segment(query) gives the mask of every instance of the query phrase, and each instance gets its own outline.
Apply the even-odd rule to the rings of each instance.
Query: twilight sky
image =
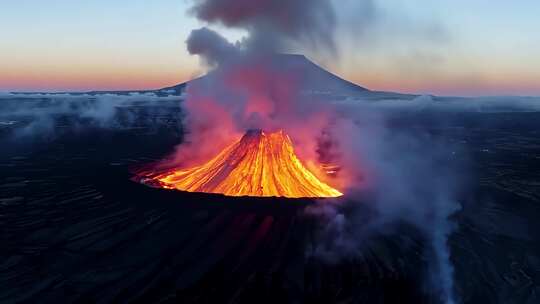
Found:
[[[540,1],[536,0],[374,0],[370,1],[348,0],[332,0],[337,13],[338,25],[335,35],[338,53],[334,55],[316,50],[299,48],[291,51],[304,54],[333,72],[370,89],[445,95],[540,95]],[[193,0],[92,0],[84,1],[62,0],[17,0],[0,3],[0,91],[61,91],[158,88],[185,81],[204,72],[197,58],[188,54],[184,43],[190,31],[205,25],[186,13]],[[243,32],[210,26],[233,41],[242,38]]]

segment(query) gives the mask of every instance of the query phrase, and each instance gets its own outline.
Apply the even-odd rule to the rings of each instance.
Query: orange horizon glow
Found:
[[[497,95],[536,96],[540,95],[540,88],[535,80],[531,80],[530,77],[517,77],[509,79],[503,76],[463,77],[456,76],[434,77],[431,79],[424,79],[412,78],[408,79],[389,74],[388,76],[368,75],[351,75],[349,80],[371,90],[415,94],[428,94],[446,96],[490,96]]]
[[[187,70],[160,70],[156,68],[148,69],[138,67],[124,70],[115,70],[111,68],[95,68],[91,70],[72,70],[53,71],[41,69],[34,69],[4,70],[0,77],[0,91],[28,91],[45,92],[64,91],[68,92],[79,91],[149,90],[158,89],[183,83],[197,77],[197,73],[193,69]],[[416,94],[425,94],[463,96],[500,95],[540,95],[540,89],[535,81],[530,80],[530,77],[507,76],[473,77],[442,77],[430,79],[404,79],[395,75],[371,74],[363,75],[349,74],[345,75],[341,72],[341,77],[371,90]]]
[[[356,31],[356,1],[338,1],[333,5],[339,25],[333,30],[337,54],[327,54],[324,49],[315,48],[300,41],[291,47],[291,52],[307,54],[313,60],[327,63],[329,70],[368,89],[417,94],[465,96],[494,95],[519,95],[540,96],[540,61],[537,55],[540,51],[540,40],[536,39],[540,21],[537,15],[540,5],[539,1],[491,1],[487,10],[484,1],[468,2],[466,10],[460,1],[427,1],[419,7],[400,1],[380,1],[376,6],[384,18],[369,24],[363,31]],[[59,0],[53,5],[47,1],[26,0],[22,1],[4,1],[0,15],[0,39],[0,91],[43,91],[147,90],[165,87],[184,82],[202,74],[198,57],[189,55],[185,43],[192,30],[204,26],[190,12],[192,1],[163,0],[149,3],[122,1],[75,1]],[[216,25],[215,29],[232,44],[245,38],[250,30]]]
[[[84,71],[42,71],[38,70],[30,71],[18,71],[14,72],[6,71],[0,76],[0,90],[19,91],[23,90],[32,91],[77,91],[130,90],[148,90],[157,89],[178,84],[189,80],[193,78],[193,73],[180,71],[164,71],[132,69],[124,71],[108,71],[104,70]]]

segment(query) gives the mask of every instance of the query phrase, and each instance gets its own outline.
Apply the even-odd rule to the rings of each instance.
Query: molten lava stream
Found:
[[[187,169],[173,169],[154,177],[164,188],[175,189],[191,192],[220,193],[230,196],[252,196],[300,198],[305,197],[339,197],[342,193],[321,181],[302,164],[295,154],[291,140],[283,131],[268,133],[258,130],[250,130],[237,142],[231,145],[205,164]]]

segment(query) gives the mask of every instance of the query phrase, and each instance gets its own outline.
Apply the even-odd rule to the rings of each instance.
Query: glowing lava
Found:
[[[229,146],[211,160],[202,165],[186,169],[173,169],[157,175],[151,178],[165,188],[182,190],[192,192],[219,193],[230,196],[252,196],[300,198],[305,197],[339,197],[342,193],[321,181],[304,166],[295,154],[291,140],[283,131],[268,133],[258,130],[250,130],[237,142]]]

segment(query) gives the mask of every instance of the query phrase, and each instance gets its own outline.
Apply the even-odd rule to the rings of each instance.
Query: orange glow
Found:
[[[157,181],[161,187],[191,192],[219,193],[231,196],[253,196],[298,198],[305,197],[340,197],[342,193],[321,181],[303,165],[294,152],[292,141],[283,131],[268,133],[258,130],[249,130],[240,140],[229,146],[211,160],[202,165],[186,169],[172,169],[154,176],[152,180]]]
[[[190,79],[191,75],[187,73],[177,72],[176,71],[159,74],[144,73],[143,71],[110,71],[104,68],[102,71],[90,71],[86,70],[78,71],[45,71],[37,69],[30,71],[16,71],[18,72],[6,71],[5,75],[0,75],[0,89],[18,91],[22,90],[33,91],[80,91],[103,90],[133,90],[156,89],[177,84]]]
[[[145,62],[129,56],[130,60],[105,55],[87,56],[64,55],[61,59],[54,57],[33,57],[22,50],[23,54],[14,53],[5,57],[11,60],[3,63],[0,59],[2,70],[0,74],[0,90],[17,91],[77,91],[108,90],[135,90],[156,89],[173,85],[189,80],[196,76],[197,61],[191,62],[183,59],[169,60],[158,58],[150,62]]]

